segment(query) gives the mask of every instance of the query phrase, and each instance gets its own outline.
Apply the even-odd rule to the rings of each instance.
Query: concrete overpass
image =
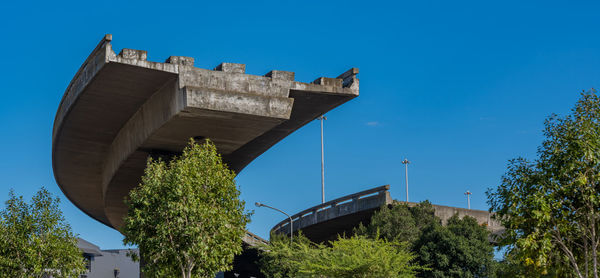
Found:
[[[384,205],[390,205],[393,201],[388,190],[391,186],[385,185],[356,193],[332,200],[304,210],[291,216],[293,224],[292,227],[294,232],[301,230],[305,236],[315,242],[322,242],[335,239],[337,235],[342,233],[351,234],[353,228],[362,222],[367,224],[374,212]],[[289,234],[290,230],[289,225],[289,219],[285,219],[272,228],[270,232]]]
[[[211,70],[194,67],[194,58],[172,55],[164,63],[147,61],[147,52],[142,50],[124,49],[118,54],[113,51],[111,35],[106,35],[92,52],[75,75],[64,93],[55,118],[52,139],[52,162],[56,181],[68,199],[91,217],[111,227],[120,228],[126,209],[123,200],[131,189],[138,185],[149,155],[168,156],[180,153],[190,137],[211,139],[231,169],[238,172],[273,145],[315,118],[356,97],[359,93],[358,70],[353,68],[335,78],[320,77],[310,83],[295,82],[293,72],[274,70],[262,76],[246,74],[244,64],[223,63]]]
[[[361,223],[365,224],[369,223],[372,215],[384,205],[391,206],[394,202],[390,196],[389,190],[390,186],[385,185],[345,196],[307,209],[292,215],[293,229],[294,233],[301,229],[304,235],[311,240],[315,242],[323,242],[336,239],[338,234],[352,234],[352,230]],[[475,218],[480,225],[485,225],[492,234],[500,234],[504,229],[499,222],[493,219],[490,212],[486,211],[444,206],[436,205],[432,205],[435,210],[434,214],[441,219],[443,225],[445,225],[448,219],[456,214],[460,217],[469,216]],[[280,222],[271,229],[271,232],[289,234],[289,219],[285,219]],[[407,202],[408,206],[415,206],[419,203]]]

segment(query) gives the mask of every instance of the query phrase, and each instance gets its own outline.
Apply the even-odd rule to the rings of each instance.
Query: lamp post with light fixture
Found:
[[[317,118],[320,120],[321,132],[321,182],[322,204],[325,203],[324,188],[324,136],[323,125],[324,125],[323,121],[328,119],[323,115]]]
[[[471,209],[470,204],[470,196],[472,193],[468,190],[463,194],[467,195],[468,205],[468,209]]]
[[[407,204],[409,201],[408,184],[408,172],[407,167],[408,169],[408,164],[411,162],[409,161],[405,158],[401,163],[405,165],[405,171],[406,189],[406,200]]]
[[[293,223],[292,219],[290,215],[286,213],[281,210],[259,202],[255,202],[255,206],[258,207],[266,207],[277,211],[284,214],[285,215],[289,218],[290,222],[290,242],[293,242]]]

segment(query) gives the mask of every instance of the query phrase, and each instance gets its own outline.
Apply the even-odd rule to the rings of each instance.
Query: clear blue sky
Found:
[[[69,202],[55,183],[51,162],[51,133],[55,113],[63,92],[81,64],[105,33],[112,33],[114,49],[130,48],[147,50],[150,61],[164,61],[169,55],[194,56],[197,67],[212,68],[222,62],[246,63],[247,73],[261,75],[273,69],[296,71],[296,80],[309,82],[320,76],[335,77],[351,67],[360,67],[360,96],[328,114],[325,130],[326,164],[326,198],[330,199],[390,183],[392,197],[404,200],[404,170],[400,162],[405,156],[413,162],[409,168],[411,201],[429,200],[436,204],[466,207],[465,190],[472,190],[472,208],[487,210],[485,189],[498,184],[508,159],[518,156],[533,158],[542,138],[543,121],[550,113],[567,114],[582,90],[600,86],[599,1],[340,1],[239,1],[155,1],[3,1],[0,5],[1,90],[0,117],[2,156],[0,160],[0,200],[7,200],[9,188],[28,198],[42,185],[62,198],[61,208],[76,233],[103,248],[120,248],[121,234],[88,217]],[[318,122],[312,122],[272,148],[242,171],[237,180],[248,209],[254,210],[253,202],[260,201],[292,213],[320,203],[320,139]],[[257,209],[248,230],[264,236],[283,216],[266,209]]]

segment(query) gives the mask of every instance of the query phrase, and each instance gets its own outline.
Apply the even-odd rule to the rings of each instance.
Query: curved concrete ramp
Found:
[[[211,139],[231,169],[238,172],[253,160],[286,136],[321,115],[358,95],[359,89],[356,68],[351,69],[336,78],[318,78],[312,83],[294,82],[294,73],[274,70],[262,76],[245,74],[245,64],[222,63],[213,70],[194,68],[194,58],[173,55],[163,63],[147,61],[147,51],[124,49],[117,55],[111,45],[112,36],[106,35],[85,61],[67,88],[59,106],[54,123],[52,156],[55,179],[67,197],[77,206],[92,217],[112,227],[118,228],[126,211],[123,201],[128,192],[140,182],[148,155],[169,156],[180,153],[190,137]]]
[[[388,190],[391,186],[385,185],[345,196],[310,208],[302,211],[292,216],[292,227],[294,232],[301,230],[306,237],[315,242],[323,242],[336,239],[338,234],[351,234],[354,227],[358,226],[360,222],[368,223],[374,212],[384,205],[390,205],[393,201]],[[270,232],[290,234],[289,219],[288,218],[274,226]]]
[[[396,202],[391,199],[389,191],[390,185],[385,185],[349,195],[315,206],[292,215],[293,229],[294,233],[301,229],[303,234],[313,242],[324,242],[336,239],[338,235],[351,235],[354,228],[358,226],[361,222],[366,225],[370,220],[373,214],[380,209],[383,205],[391,206]],[[447,224],[448,219],[456,214],[461,218],[465,216],[469,216],[475,218],[480,225],[486,226],[491,233],[490,241],[494,242],[496,236],[501,235],[504,229],[499,222],[492,217],[493,214],[487,211],[476,210],[436,205],[432,205],[434,209],[435,216],[439,217],[443,225]],[[289,222],[289,218],[280,222],[271,229],[271,233],[279,233],[290,234]],[[409,207],[415,206],[419,203],[407,202]]]

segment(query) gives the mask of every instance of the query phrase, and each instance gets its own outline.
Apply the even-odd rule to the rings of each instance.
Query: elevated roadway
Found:
[[[391,206],[395,203],[390,196],[389,190],[390,186],[386,185],[344,196],[333,200],[307,209],[292,215],[292,227],[294,234],[300,230],[304,235],[312,241],[317,242],[324,242],[336,239],[338,235],[344,234],[348,235],[352,234],[353,229],[358,226],[361,222],[365,225],[369,223],[373,214],[383,206]],[[484,225],[493,234],[500,234],[504,229],[499,222],[492,218],[492,213],[486,211],[444,206],[436,205],[432,205],[435,211],[435,216],[439,217],[444,225],[446,224],[448,219],[456,214],[460,217],[469,216],[475,218],[480,225]],[[280,233],[289,234],[290,230],[289,225],[291,220],[285,219],[274,226],[271,230],[272,233]],[[397,202],[415,206],[419,203],[412,202]]]
[[[358,70],[353,68],[335,78],[320,77],[311,83],[295,82],[293,72],[273,70],[263,76],[245,74],[245,64],[223,63],[211,70],[194,67],[194,58],[172,55],[164,63],[148,61],[146,50],[123,49],[117,54],[113,51],[111,35],[106,35],[92,52],[75,75],[66,90],[57,111],[52,134],[52,162],[55,179],[64,193],[76,206],[95,219],[111,227],[120,228],[126,209],[123,200],[131,189],[138,185],[149,155],[171,155],[180,153],[190,138],[208,138],[212,140],[230,168],[238,172],[272,146],[313,119],[359,95]]]

